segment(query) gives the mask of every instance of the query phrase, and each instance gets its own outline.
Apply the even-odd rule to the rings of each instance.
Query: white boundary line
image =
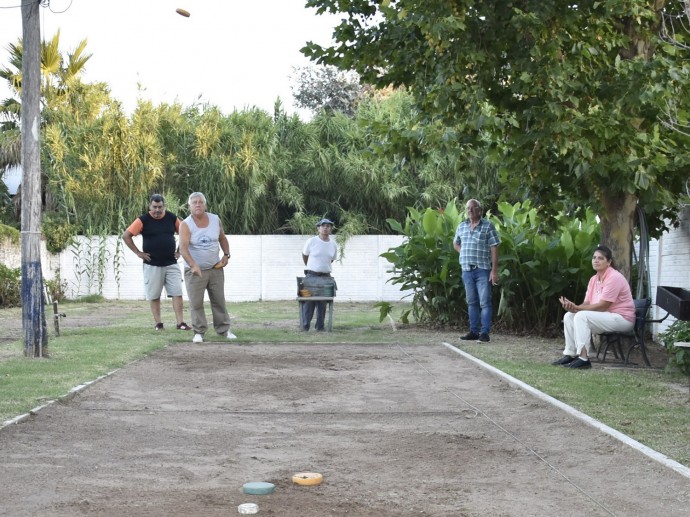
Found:
[[[512,384],[553,405],[593,427],[611,436],[625,444],[639,451],[654,460],[675,471],[690,480],[690,469],[670,458],[648,447],[620,432],[554,398],[492,366],[448,343],[443,342],[444,346]]]

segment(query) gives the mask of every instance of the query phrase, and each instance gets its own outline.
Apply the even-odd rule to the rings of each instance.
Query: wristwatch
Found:
[[[228,258],[230,258],[230,253],[228,252],[229,253],[224,253],[224,256]]]

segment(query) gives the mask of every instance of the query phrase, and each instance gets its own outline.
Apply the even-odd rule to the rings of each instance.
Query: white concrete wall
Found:
[[[261,236],[228,236],[233,256],[226,271],[226,299],[230,301],[291,300],[296,294],[295,277],[304,275],[301,257],[302,247],[308,236],[287,236],[265,235]],[[346,245],[344,260],[334,263],[333,273],[338,285],[337,299],[345,301],[398,301],[407,294],[399,291],[398,287],[389,283],[389,263],[378,255],[403,242],[402,236],[358,236],[351,239]],[[660,239],[651,241],[649,262],[652,299],[656,303],[656,288],[660,285],[690,289],[690,205],[679,216],[680,226],[665,233]],[[87,270],[99,262],[97,256],[98,240],[81,238],[79,247],[66,250],[58,256],[48,254],[42,244],[41,260],[46,278],[53,278],[58,267],[64,280],[68,283],[70,297],[99,292],[94,282],[89,285]],[[117,254],[118,237],[109,237],[106,248],[107,264],[102,294],[109,299],[144,299],[141,261],[125,247]],[[20,248],[7,241],[0,243],[0,261],[9,267],[21,267]],[[675,320],[670,315],[665,322],[652,326],[654,335],[665,330]],[[653,318],[661,318],[666,312],[653,305]],[[85,260],[89,241],[96,258]],[[84,271],[79,281],[78,270]]]
[[[274,235],[252,236],[232,236],[228,237],[232,256],[225,270],[225,295],[228,302],[293,299],[297,294],[296,276],[304,276],[304,267],[301,254],[303,246],[309,236],[284,236]],[[131,251],[120,243],[120,250],[116,251],[118,237],[109,237],[105,247],[105,260],[99,258],[100,240],[80,238],[78,244],[59,255],[60,276],[68,283],[70,298],[99,292],[96,270],[99,263],[106,263],[102,293],[106,299],[144,299],[142,263]],[[402,236],[358,236],[350,239],[345,246],[345,257],[333,263],[333,274],[338,286],[337,299],[341,301],[399,301],[406,293],[400,292],[397,286],[387,282],[391,275],[388,271],[390,264],[378,255],[403,242]],[[141,237],[135,237],[135,243],[141,248]]]
[[[690,289],[690,206],[686,206],[679,216],[680,223],[679,227],[663,234],[661,238],[650,243],[650,279],[652,299],[656,304],[656,292],[657,286],[666,286]],[[659,332],[663,332],[676,319],[670,316],[663,323],[654,325],[653,332],[655,337]],[[654,305],[653,319],[659,319],[665,315],[666,311]]]
[[[0,262],[7,267],[14,269],[21,267],[21,243],[13,244],[10,239],[0,237]],[[41,263],[43,268],[44,274],[47,278],[53,278],[53,271],[59,266],[60,260],[60,256],[51,254],[47,251],[44,240],[40,242],[40,251]]]

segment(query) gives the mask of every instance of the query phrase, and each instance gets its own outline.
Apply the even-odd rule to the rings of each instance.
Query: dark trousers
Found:
[[[305,331],[309,330],[315,309],[316,311],[316,321],[315,328],[318,332],[324,330],[325,315],[327,306],[327,302],[323,301],[319,301],[315,302],[311,301],[306,301],[301,304],[303,327]],[[312,276],[325,276],[330,277],[330,274],[326,273],[316,273],[305,269],[305,274],[307,277]]]
[[[326,315],[327,302],[323,301],[319,301],[315,302],[311,301],[306,301],[301,304],[303,326],[303,330],[309,330],[311,321],[316,308],[316,318],[315,329],[318,331],[324,331],[325,313]]]

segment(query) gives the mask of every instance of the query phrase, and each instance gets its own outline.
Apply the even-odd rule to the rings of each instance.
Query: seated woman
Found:
[[[630,287],[625,277],[615,269],[611,250],[605,246],[600,246],[595,249],[592,259],[592,265],[596,273],[589,282],[584,302],[578,305],[564,297],[559,298],[560,303],[567,312],[564,316],[565,348],[563,357],[551,363],[569,368],[584,369],[591,368],[589,357],[592,335],[607,332],[627,332],[633,329],[635,321],[635,309]]]

